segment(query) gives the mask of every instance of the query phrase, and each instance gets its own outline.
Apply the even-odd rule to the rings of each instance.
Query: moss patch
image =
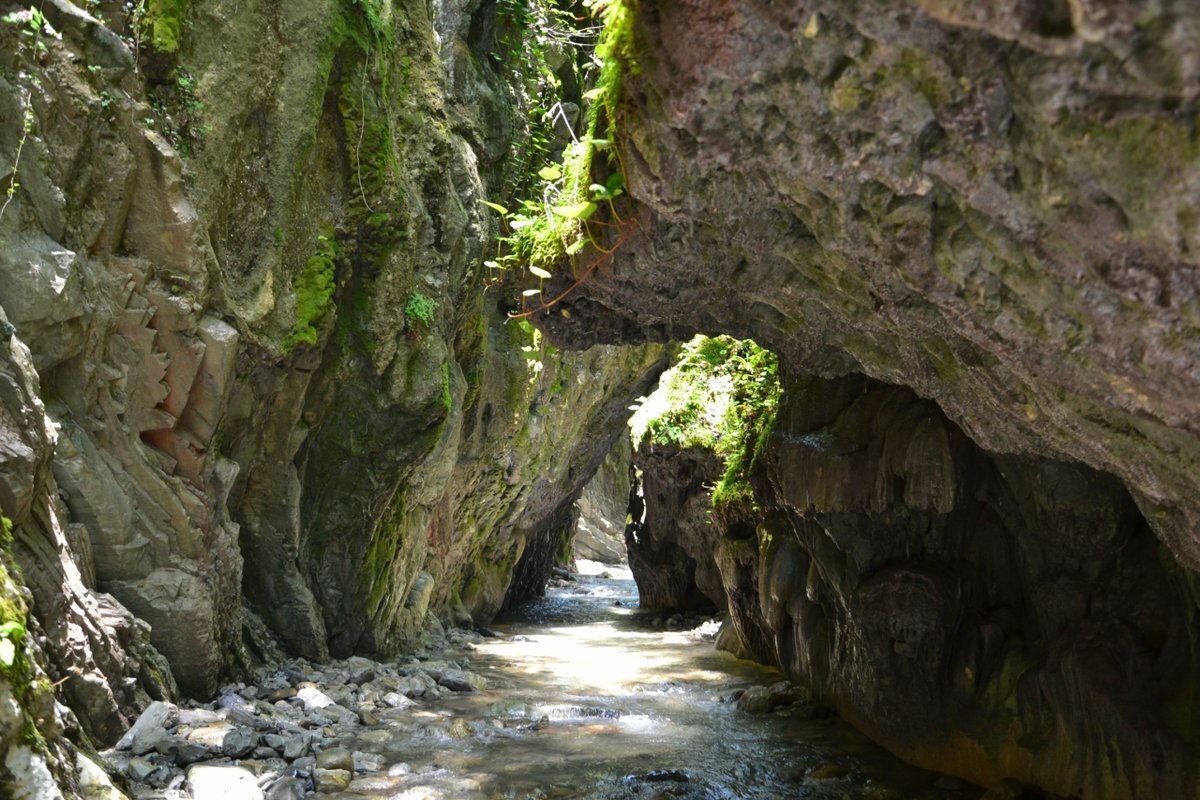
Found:
[[[187,0],[146,0],[142,21],[144,33],[149,36],[150,42],[156,50],[165,53],[174,53],[178,51],[182,40],[184,17],[187,7]]]
[[[316,253],[308,259],[304,268],[293,281],[293,287],[296,297],[295,321],[291,332],[283,342],[284,352],[289,352],[302,343],[314,347],[318,340],[317,324],[322,320],[333,306],[333,296],[335,288],[336,259],[338,255],[338,247],[330,234],[318,235],[318,248]]]
[[[698,336],[683,347],[679,361],[660,381],[659,387],[632,419],[634,441],[639,447],[643,442],[680,447],[702,447],[714,451],[725,461],[725,472],[713,492],[714,506],[737,502],[751,502],[753,498],[749,475],[773,427],[781,391],[776,357],[750,340],[737,340],[725,336],[713,338]]]

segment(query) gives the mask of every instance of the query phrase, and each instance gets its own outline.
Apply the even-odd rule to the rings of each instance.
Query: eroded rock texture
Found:
[[[634,462],[641,475],[631,507],[640,509],[642,513],[625,528],[625,539],[630,567],[638,586],[640,608],[710,611],[725,608],[726,596],[712,556],[720,530],[711,524],[711,489],[723,471],[720,459],[710,450],[696,446],[683,448],[644,441],[635,454]]]
[[[583,490],[572,512],[573,524],[571,539],[573,556],[578,559],[588,559],[607,564],[620,564],[628,561],[624,538],[624,522],[627,514],[631,484],[632,449],[628,436],[622,435],[617,441],[592,479]]]
[[[528,168],[530,67],[496,43],[505,23],[494,4],[310,0],[238,6],[202,1],[153,7],[148,13],[185,15],[140,28],[120,5],[47,0],[45,29],[22,4],[1,6],[20,13],[0,26],[0,152],[13,197],[0,214],[0,341],[26,355],[0,408],[14,420],[0,425],[0,511],[15,522],[14,553],[32,593],[32,613],[48,641],[44,668],[89,734],[107,745],[152,696],[208,695],[276,638],[287,651],[317,659],[354,652],[390,654],[415,645],[429,625],[487,621],[503,603],[520,563],[522,584],[543,582],[550,566],[538,553],[562,531],[572,503],[622,429],[627,407],[665,367],[658,345],[559,354],[531,326],[506,319],[513,291],[483,266],[497,231],[482,199],[514,193]],[[175,22],[177,39],[159,38]]]
[[[638,225],[609,261],[540,324],[561,345],[682,339],[698,331],[749,337],[777,352],[791,376],[824,375],[828,385],[796,376],[788,390],[805,423],[784,418],[770,440],[764,516],[731,517],[719,561],[742,636],[754,651],[815,682],[850,719],[909,759],[989,782],[1006,775],[1085,797],[1186,797],[1195,794],[1195,740],[1190,693],[1195,680],[1193,570],[1200,565],[1200,341],[1194,208],[1200,196],[1195,126],[1200,69],[1200,13],[1188,2],[1098,3],[1035,4],[915,2],[638,3],[617,131]]]
[[[760,513],[726,508],[716,558],[731,601],[732,620],[741,644],[760,659],[776,662],[835,702],[845,718],[911,760],[993,784],[1010,775],[1069,797],[1186,797],[1195,787],[1195,706],[1189,701],[1197,681],[1194,575],[1174,563],[1118,480],[1076,463],[983,452],[931,402],[903,389],[854,375],[832,380],[809,378],[788,383],[785,403],[757,475]]]

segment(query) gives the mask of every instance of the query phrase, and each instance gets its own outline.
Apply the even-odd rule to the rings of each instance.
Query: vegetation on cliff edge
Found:
[[[701,335],[684,345],[679,360],[660,380],[659,388],[646,399],[631,421],[635,447],[649,444],[708,448],[721,457],[725,466],[724,474],[713,490],[714,507],[733,502],[750,502],[753,497],[749,475],[773,426],[781,392],[777,356],[750,340],[740,340],[725,336],[712,338]]]

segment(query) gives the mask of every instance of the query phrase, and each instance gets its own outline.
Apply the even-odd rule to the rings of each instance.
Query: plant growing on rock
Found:
[[[414,330],[414,325],[419,324],[427,328],[433,323],[436,307],[436,301],[419,291],[415,291],[409,296],[404,308],[404,314],[410,330]]]
[[[635,446],[647,443],[685,448],[702,447],[713,451],[724,460],[725,470],[712,495],[714,506],[754,499],[748,477],[773,427],[781,392],[777,356],[750,340],[739,340],[726,336],[713,337],[698,336],[683,346],[679,360],[661,379],[658,390],[646,400],[631,421]]]
[[[521,311],[510,313],[511,317],[528,317],[558,302],[612,255],[631,233],[633,223],[622,220],[613,201],[624,193],[625,181],[619,154],[613,145],[615,107],[622,69],[633,65],[628,42],[632,18],[628,4],[619,0],[588,0],[585,4],[603,23],[593,56],[600,69],[596,86],[582,96],[590,102],[585,131],[581,138],[571,127],[560,102],[553,105],[546,115],[564,126],[572,141],[564,150],[561,162],[545,164],[538,172],[534,197],[522,200],[514,211],[500,204],[484,201],[487,206],[500,215],[506,234],[499,239],[497,256],[484,264],[495,271],[524,267],[538,280],[538,286],[522,290]],[[565,260],[570,262],[575,282],[558,296],[548,299],[543,296],[544,281],[553,277],[552,269]],[[607,153],[608,163],[601,182],[593,179],[596,154]],[[605,247],[593,226],[617,228],[615,242]],[[588,246],[598,253],[588,264],[580,266],[575,259]],[[611,221],[593,219],[603,204],[609,209]],[[603,121],[607,136],[598,135]]]
[[[339,254],[339,249],[331,234],[320,234],[317,250],[307,261],[304,268],[292,281],[296,299],[295,319],[292,330],[282,343],[284,351],[289,352],[302,343],[314,347],[318,340],[317,324],[323,319],[332,307],[335,288],[335,261]]]
[[[2,18],[4,22],[18,26],[20,35],[27,45],[28,55],[35,60],[49,51],[44,37],[61,39],[61,33],[55,30],[45,17],[40,7],[36,8],[31,6],[25,10],[13,12]],[[20,186],[18,172],[22,155],[29,137],[33,131],[35,119],[32,103],[33,89],[41,86],[39,79],[33,75],[22,75],[28,79],[29,85],[22,99],[22,127],[6,189],[4,202],[0,207],[0,219],[2,219]]]

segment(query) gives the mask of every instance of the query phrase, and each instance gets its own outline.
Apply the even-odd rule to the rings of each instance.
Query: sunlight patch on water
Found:
[[[647,629],[646,618],[635,611],[636,589],[631,581],[586,576],[517,611],[494,625],[502,637],[480,641],[468,654],[471,669],[486,676],[490,687],[482,693],[456,694],[439,699],[436,711],[422,709],[396,721],[384,746],[392,760],[410,762],[413,770],[354,796],[398,800],[551,800],[555,799],[638,800],[667,796],[684,800],[774,800],[801,796],[815,800],[961,800],[958,794],[926,794],[933,779],[894,760],[835,719],[814,720],[786,712],[756,716],[740,712],[731,700],[736,689],[779,681],[780,673],[715,650],[694,633]],[[897,788],[893,794],[875,791],[884,783]]]

